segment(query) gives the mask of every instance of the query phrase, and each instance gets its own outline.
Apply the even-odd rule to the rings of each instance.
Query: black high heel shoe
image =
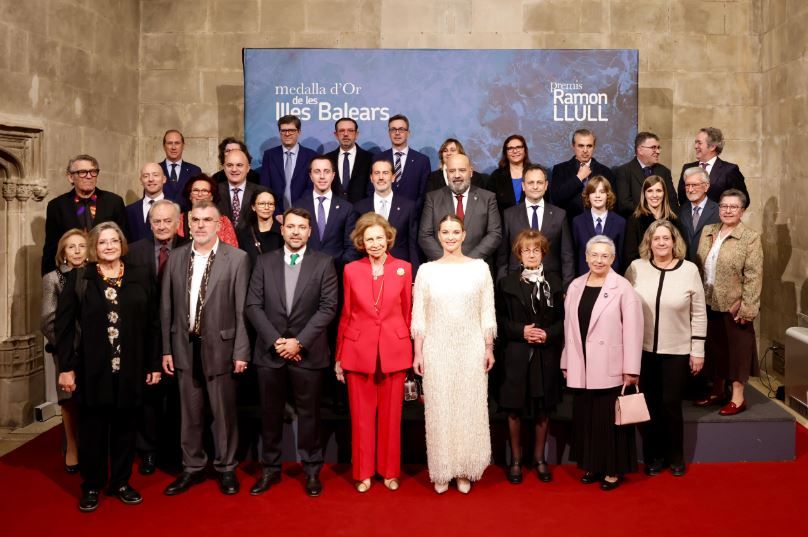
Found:
[[[523,476],[522,475],[521,463],[517,460],[513,460],[511,464],[508,469],[508,473],[507,477],[509,482],[512,484],[518,484],[522,483]]]
[[[537,463],[536,470],[538,478],[541,482],[552,482],[552,474],[546,461],[538,461]]]

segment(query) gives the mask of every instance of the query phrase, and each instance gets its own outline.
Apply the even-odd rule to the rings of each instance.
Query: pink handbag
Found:
[[[626,384],[624,384],[622,390],[615,403],[615,425],[627,425],[641,423],[650,421],[650,416],[644,395],[639,390],[639,386],[635,384],[636,393],[625,395]]]

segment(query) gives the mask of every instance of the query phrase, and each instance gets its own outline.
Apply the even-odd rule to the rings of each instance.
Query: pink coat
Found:
[[[586,363],[584,357],[578,318],[578,307],[586,284],[588,273],[573,280],[568,289],[565,301],[565,344],[561,360],[561,369],[566,371],[567,385],[572,388],[602,389],[623,385],[623,374],[640,375],[644,324],[641,300],[627,280],[610,269],[592,312],[586,342]]]

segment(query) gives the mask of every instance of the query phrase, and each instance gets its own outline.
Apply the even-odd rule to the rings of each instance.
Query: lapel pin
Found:
[[[340,207],[341,206],[337,205],[336,204],[335,209],[339,209]]]
[[[608,293],[604,293],[604,298],[608,298]]]

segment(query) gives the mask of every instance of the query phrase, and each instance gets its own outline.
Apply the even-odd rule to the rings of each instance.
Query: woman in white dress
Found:
[[[470,491],[472,481],[479,480],[490,461],[491,450],[487,396],[488,374],[494,363],[493,342],[496,335],[496,321],[493,285],[488,266],[484,261],[468,258],[462,254],[461,245],[465,237],[462,220],[453,215],[446,215],[439,224],[438,237],[443,249],[443,256],[437,261],[421,265],[416,278],[411,329],[415,343],[413,365],[415,372],[423,377],[427,455],[430,478],[439,494],[445,492],[450,481],[456,478],[458,490],[464,494]]]

